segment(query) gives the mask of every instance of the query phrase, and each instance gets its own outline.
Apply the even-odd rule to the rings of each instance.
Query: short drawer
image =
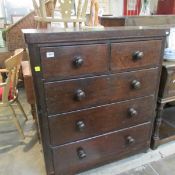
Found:
[[[160,82],[159,95],[160,98],[171,98],[175,97],[175,64],[169,63],[169,64],[173,64],[169,66],[168,65],[168,63],[164,63],[165,64],[162,69],[161,80]]]
[[[87,140],[76,142],[55,148],[53,150],[53,157],[55,170],[55,174],[59,174],[63,175],[72,174],[72,175],[85,169],[89,169],[90,168],[101,164],[102,163],[109,162],[118,158],[124,157],[130,154],[145,150],[149,148],[151,128],[151,124],[146,124],[142,125],[131,128],[121,131],[110,133]]]
[[[161,57],[161,51],[162,41],[160,40],[152,40],[150,41],[143,41],[133,42],[119,43],[115,43],[111,44],[111,70],[115,72],[120,71],[134,69],[159,65]]]
[[[157,68],[153,69],[150,69],[125,73],[102,76],[93,77],[89,78],[84,78],[71,80],[54,82],[50,83],[44,83],[46,100],[47,110],[49,115],[76,110],[80,109],[109,103],[117,101],[130,99],[138,97],[147,96],[155,93],[155,90],[157,86],[158,70]]]
[[[92,45],[82,45],[70,46],[48,47],[43,47],[40,49],[41,55],[41,62],[43,74],[43,77],[47,80],[61,79],[63,78],[70,77],[74,77],[80,75],[82,76],[88,74],[88,75],[93,74],[97,74],[108,71],[109,63],[109,54],[108,45],[104,44],[96,44]]]
[[[139,99],[110,104],[98,107],[70,113],[66,114],[58,115],[54,117],[49,117],[49,122],[51,142],[52,145],[58,145],[87,138],[98,135],[108,132],[124,128],[126,128],[146,122],[152,120],[155,110],[155,100],[153,96],[142,98]]]

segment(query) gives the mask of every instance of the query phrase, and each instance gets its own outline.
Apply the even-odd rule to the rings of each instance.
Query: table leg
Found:
[[[160,128],[162,121],[162,117],[163,111],[165,104],[163,103],[158,103],[157,112],[156,118],[154,126],[154,130],[152,138],[151,148],[154,149],[156,149],[159,145],[159,141],[160,139],[159,134]]]

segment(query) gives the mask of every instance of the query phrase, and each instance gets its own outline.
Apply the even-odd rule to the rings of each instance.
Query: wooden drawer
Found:
[[[168,86],[167,93],[167,97],[171,97],[175,96],[175,69],[174,72],[173,71],[171,75],[168,83],[169,83]]]
[[[121,158],[140,150],[148,149],[150,141],[151,124],[147,123],[142,125],[131,128],[124,130],[118,131],[93,138],[73,143],[58,147],[53,149],[53,156],[55,171],[56,175],[60,175],[74,174],[85,169],[93,167],[98,165],[102,163],[108,162],[114,159]]]
[[[175,64],[172,63],[174,62],[164,62],[162,70],[160,85],[159,92],[159,97],[162,98],[173,98],[175,95]]]
[[[88,78],[84,78],[71,80],[54,82],[50,83],[45,83],[44,85],[46,98],[47,110],[49,115],[70,111],[88,107],[93,106],[109,103],[114,101],[125,100],[138,97],[150,95],[154,93],[157,86],[158,68],[150,69],[140,71],[102,76]]]
[[[67,77],[71,77],[75,76],[88,74],[89,75],[93,74],[97,74],[108,71],[109,63],[108,65],[109,57],[108,53],[109,55],[108,45],[104,44],[96,44],[92,45],[82,45],[70,46],[48,47],[44,47],[40,49],[41,55],[41,62],[43,73],[43,77],[47,80],[61,79]]]
[[[117,43],[111,44],[111,70],[115,72],[120,71],[133,69],[153,66],[158,65],[159,65],[161,56],[161,51],[162,41],[160,40],[154,40],[150,41],[141,41],[135,42]]]
[[[52,145],[58,145],[90,137],[119,129],[126,128],[146,122],[148,122],[154,116],[155,106],[155,100],[153,96],[149,96],[151,97],[147,97],[134,100],[126,101],[118,103],[115,103],[85,110],[61,115],[54,116],[49,118],[49,123],[51,142]]]

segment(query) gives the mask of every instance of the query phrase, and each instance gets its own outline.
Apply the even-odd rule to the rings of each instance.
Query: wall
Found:
[[[150,4],[151,8],[150,6],[151,10],[151,12],[154,14],[156,14],[157,10],[158,0],[151,0]]]
[[[111,14],[113,14],[115,16],[123,16],[123,0],[109,0],[110,6],[110,10],[109,10]]]
[[[109,0],[109,7],[110,5],[109,13],[113,14],[115,16],[123,16],[123,0]],[[155,14],[157,10],[157,8],[158,0],[151,0],[150,3],[150,7],[151,13],[154,13]]]

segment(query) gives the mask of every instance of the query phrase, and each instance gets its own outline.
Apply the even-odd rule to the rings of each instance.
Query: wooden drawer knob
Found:
[[[143,52],[139,51],[137,51],[133,53],[132,57],[134,61],[136,61],[142,59],[144,55]]]
[[[79,56],[75,58],[73,62],[74,66],[77,68],[81,67],[83,65],[84,61],[82,57]]]
[[[86,127],[84,122],[83,121],[79,121],[76,123],[76,127],[78,131],[83,131],[85,128]]]
[[[75,97],[77,101],[79,101],[83,100],[86,96],[84,91],[80,89],[79,88],[76,92]]]
[[[128,136],[127,139],[127,143],[130,145],[135,143],[135,139],[130,136]]]
[[[79,159],[83,159],[86,158],[86,153],[83,148],[79,148],[78,147],[77,152]]]
[[[134,108],[130,108],[129,111],[129,115],[130,117],[134,117],[138,115],[137,109],[136,111]]]
[[[133,80],[131,84],[133,89],[140,89],[141,87],[141,83],[137,80]]]

